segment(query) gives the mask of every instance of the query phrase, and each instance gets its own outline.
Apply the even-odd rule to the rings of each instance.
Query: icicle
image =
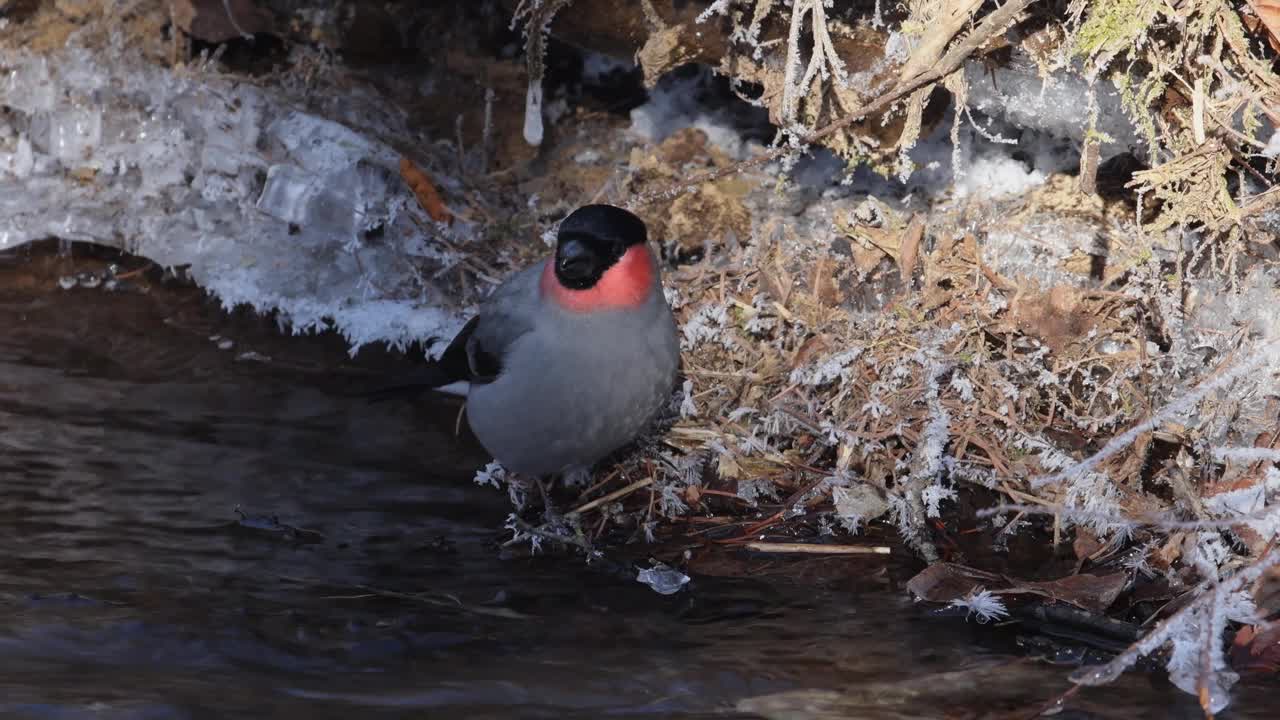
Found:
[[[539,146],[543,138],[543,126],[542,111],[543,91],[540,78],[531,78],[526,97],[525,118],[524,122],[523,135],[527,143],[533,146]]]

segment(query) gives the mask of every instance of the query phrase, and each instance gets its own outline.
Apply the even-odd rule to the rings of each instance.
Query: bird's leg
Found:
[[[561,517],[555,508],[550,496],[547,486],[549,480],[545,477],[539,477],[535,481],[540,492],[544,507],[544,520],[550,525],[554,526],[560,521]]]
[[[525,476],[510,472],[507,476],[507,487],[510,501],[515,509],[517,513],[522,512],[526,505],[530,486],[534,482]]]

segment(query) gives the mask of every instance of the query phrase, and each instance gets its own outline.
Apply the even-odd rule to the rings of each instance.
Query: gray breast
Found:
[[[472,429],[486,449],[513,472],[537,475],[561,472],[571,467],[589,465],[634,439],[669,396],[678,366],[678,343],[671,314],[660,294],[642,311],[591,314],[551,313],[536,329],[520,337],[510,349],[502,376],[492,383],[471,388],[466,412]]]

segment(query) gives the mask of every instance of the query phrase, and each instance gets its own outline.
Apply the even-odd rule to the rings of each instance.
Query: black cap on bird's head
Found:
[[[643,221],[631,212],[611,205],[593,204],[577,209],[562,221],[558,230],[555,263],[555,274],[558,281],[567,288],[581,290],[593,287],[608,269],[622,257],[630,247],[647,243],[647,230]]]

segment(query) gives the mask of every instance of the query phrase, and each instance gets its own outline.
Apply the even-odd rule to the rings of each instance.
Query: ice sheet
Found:
[[[462,322],[451,301],[425,277],[449,255],[430,240],[436,233],[466,234],[465,225],[448,230],[432,225],[407,192],[397,174],[399,154],[371,135],[291,104],[285,91],[197,69],[172,71],[126,55],[107,58],[74,47],[41,58],[21,52],[0,52],[0,93],[12,111],[0,119],[0,250],[51,236],[121,247],[167,266],[187,266],[194,280],[215,294],[228,309],[246,303],[261,312],[274,311],[295,333],[336,328],[354,348],[382,340],[399,347],[438,336],[447,340]],[[338,116],[358,118],[358,109]]]

